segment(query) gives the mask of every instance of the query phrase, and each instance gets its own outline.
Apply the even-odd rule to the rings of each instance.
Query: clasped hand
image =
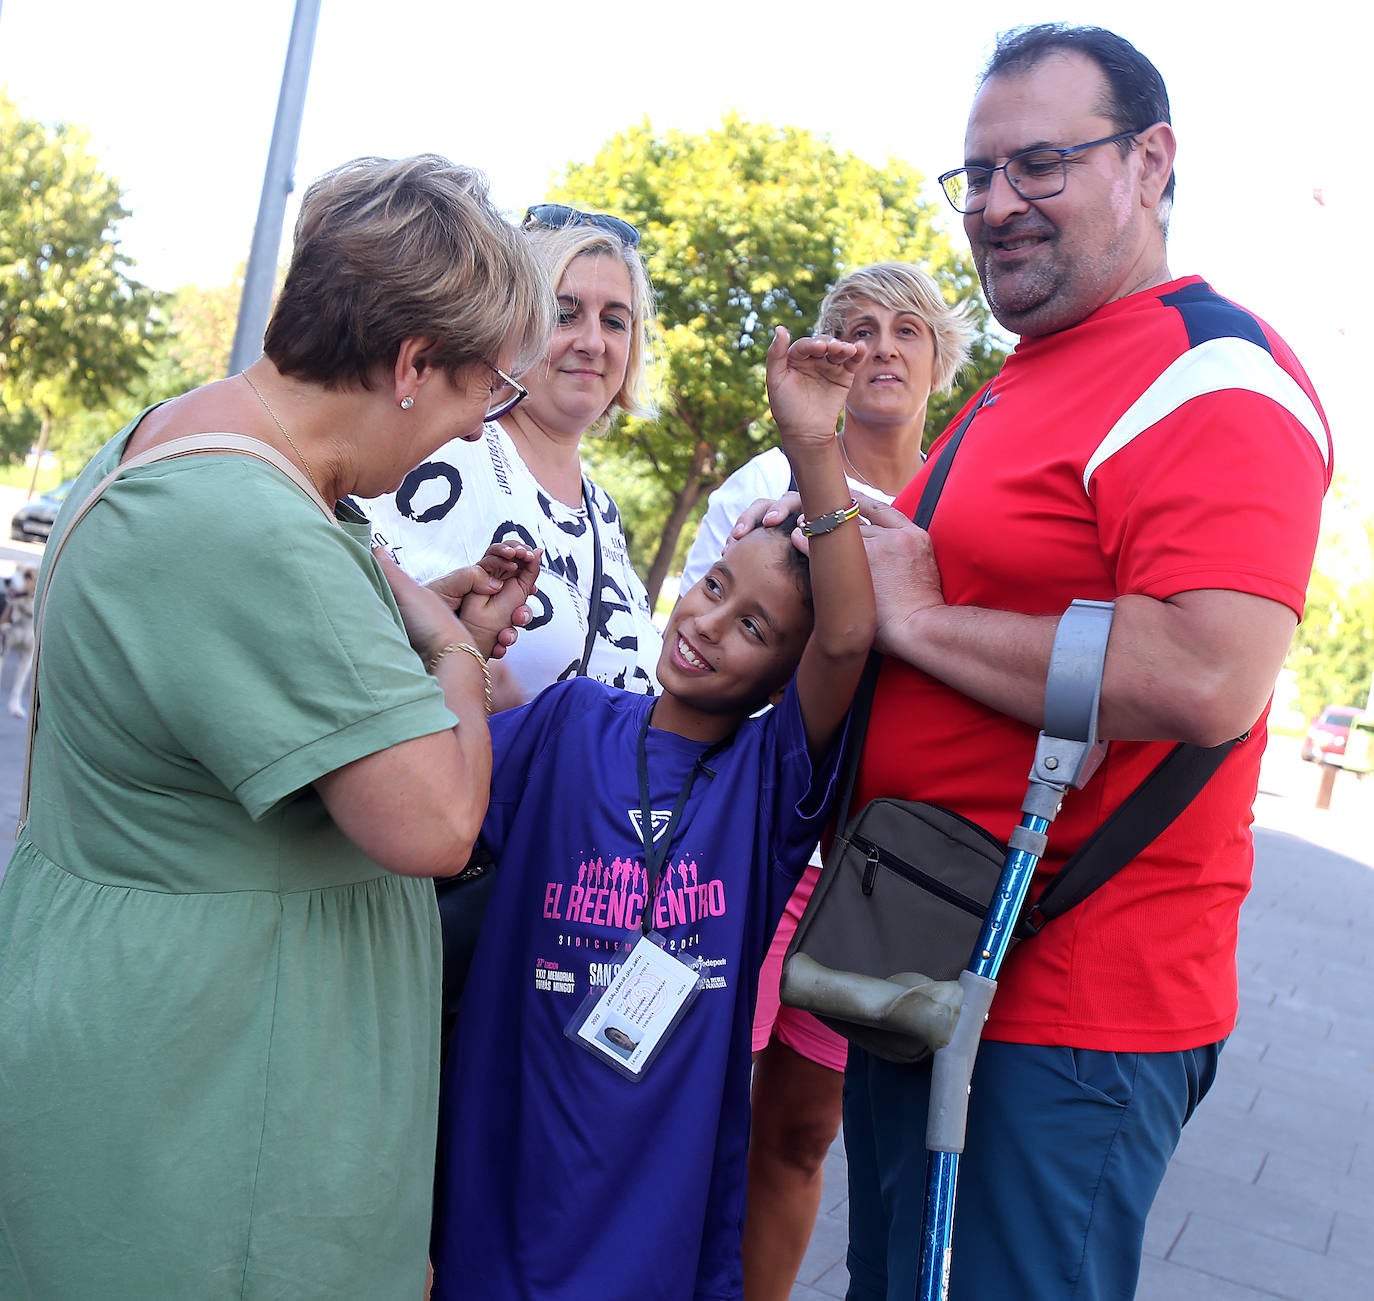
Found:
[[[519,543],[499,542],[492,544],[476,564],[461,567],[422,586],[403,571],[384,548],[373,549],[395,597],[410,642],[423,659],[453,640],[469,641],[488,658],[499,659],[533,615],[527,600],[534,593],[543,553]]]

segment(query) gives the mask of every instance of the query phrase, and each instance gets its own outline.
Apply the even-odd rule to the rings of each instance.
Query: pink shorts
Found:
[[[812,1014],[780,1004],[779,987],[783,960],[799,921],[811,896],[820,872],[819,864],[813,862],[804,872],[787,904],[761,968],[753,1029],[752,1051],[761,1051],[772,1037],[807,1059],[837,1072],[844,1072],[847,1058],[848,1041],[824,1025]]]

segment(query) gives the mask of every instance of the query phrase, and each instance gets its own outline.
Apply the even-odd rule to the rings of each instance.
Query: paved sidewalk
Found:
[[[1241,913],[1241,1017],[1221,1057],[1217,1082],[1185,1131],[1148,1223],[1138,1301],[1362,1301],[1374,1295],[1374,860],[1374,779],[1338,774],[1330,811],[1314,809],[1319,769],[1296,758],[1296,742],[1275,738],[1266,759],[1256,811],[1257,864],[1254,888]],[[830,1301],[844,1296],[847,1201],[844,1151],[838,1139],[827,1161],[822,1212],[792,1301]]]

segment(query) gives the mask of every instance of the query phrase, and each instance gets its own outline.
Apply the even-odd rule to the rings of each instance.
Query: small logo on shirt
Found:
[[[670,810],[651,811],[651,828],[652,839],[655,844],[662,836],[667,829],[672,815]],[[642,811],[637,809],[628,809],[627,813],[630,821],[641,844],[646,844],[642,823]]]

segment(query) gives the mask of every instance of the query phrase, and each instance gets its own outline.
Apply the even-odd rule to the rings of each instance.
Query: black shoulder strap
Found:
[[[842,829],[847,819],[878,676],[881,669],[881,655],[873,650],[867,661],[852,703],[841,768],[841,791],[836,825]],[[920,528],[927,528],[932,518],[955,454],[975,416],[990,399],[992,389],[990,383],[972,409],[948,440],[929,472],[912,519]]]
[[[596,517],[597,510],[589,482],[584,476],[582,484],[583,497],[591,534],[593,557],[592,592],[588,613],[588,626],[582,655],[577,672],[578,677],[586,676],[599,628],[601,613],[603,577],[603,561],[600,537]]]
[[[1038,931],[1045,922],[1068,911],[1109,880],[1159,836],[1192,801],[1244,736],[1208,749],[1179,742],[1051,879],[1022,923],[1022,933]]]

